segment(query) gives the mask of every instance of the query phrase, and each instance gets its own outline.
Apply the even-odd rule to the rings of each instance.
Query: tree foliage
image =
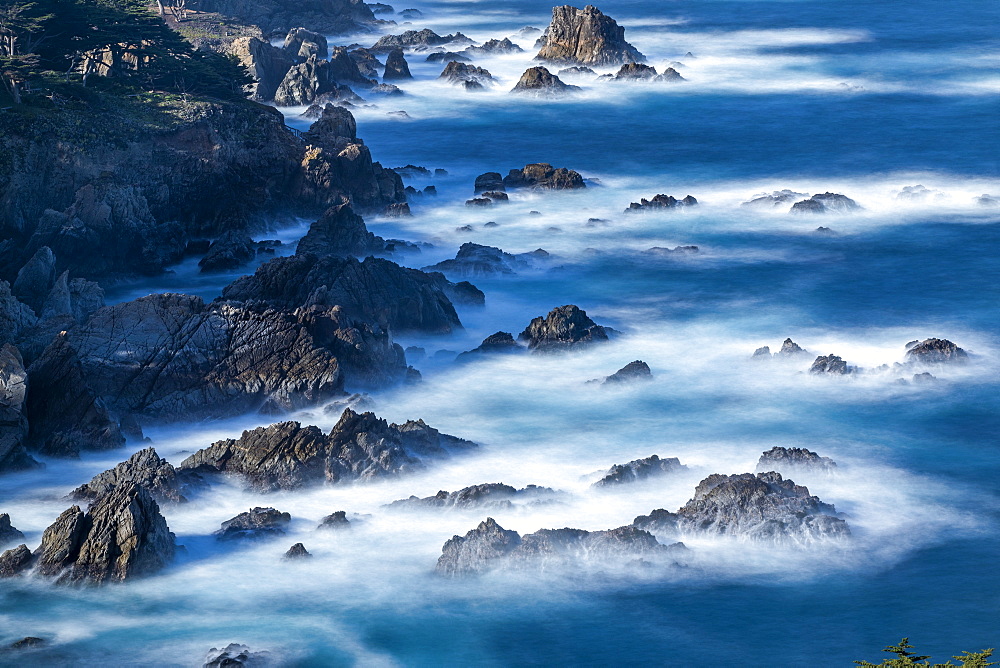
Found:
[[[962,655],[951,657],[960,662],[954,665],[950,660],[945,663],[930,663],[930,656],[918,655],[912,652],[913,646],[909,644],[909,638],[903,638],[898,645],[890,645],[881,651],[897,655],[895,659],[885,659],[880,665],[863,660],[853,662],[857,665],[866,668],[873,668],[877,666],[896,668],[905,668],[916,666],[935,668],[942,668],[950,666],[957,666],[967,668],[986,668],[999,664],[987,661],[993,654],[994,648],[985,649],[979,652],[963,652]]]

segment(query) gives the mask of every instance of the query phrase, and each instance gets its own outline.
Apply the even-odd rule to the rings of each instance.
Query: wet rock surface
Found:
[[[635,360],[617,371],[613,374],[606,377],[600,381],[602,385],[615,385],[639,381],[652,380],[652,374],[648,364],[640,360]]]
[[[285,529],[291,521],[290,513],[279,511],[270,507],[255,507],[223,522],[220,529],[213,534],[219,541],[248,540],[256,540],[273,538],[285,534]]]
[[[841,194],[828,192],[814,195],[811,198],[797,202],[791,207],[790,212],[795,214],[804,213],[848,213],[860,211],[861,207],[853,200]]]
[[[756,467],[756,472],[800,470],[831,472],[836,470],[837,464],[830,458],[821,456],[814,452],[804,448],[787,448],[779,446],[775,446],[761,455]]]
[[[914,345],[905,352],[907,361],[923,364],[962,363],[969,361],[969,356],[967,352],[949,340],[936,338],[929,338]]]
[[[72,498],[84,500],[94,500],[108,493],[118,486],[127,483],[135,483],[145,488],[158,503],[180,503],[188,500],[188,496],[205,485],[199,476],[190,472],[177,470],[167,461],[159,457],[154,448],[150,447],[139,451],[113,468],[97,475],[89,482],[77,488],[71,494]]]
[[[588,317],[585,311],[574,305],[567,305],[551,310],[547,316],[534,318],[529,325],[519,336],[519,340],[524,341],[530,350],[545,352],[571,348],[578,346],[608,341],[607,331]]]
[[[456,360],[460,362],[466,362],[471,361],[485,355],[518,353],[524,350],[522,346],[517,343],[511,333],[501,331],[486,337],[480,345],[472,350],[461,353]]]
[[[552,8],[552,22],[545,31],[544,44],[535,58],[542,60],[583,65],[611,65],[643,62],[646,58],[624,39],[625,29],[594,6],[588,5],[583,9],[564,5]]]
[[[832,355],[818,356],[808,371],[813,374],[822,374],[845,375],[852,373],[853,369],[843,359],[838,356]]]
[[[625,464],[617,464],[611,467],[606,475],[591,485],[598,488],[609,487],[641,481],[685,470],[687,466],[681,465],[678,458],[661,458],[655,454],[646,458],[634,460]]]
[[[284,559],[298,560],[299,559],[309,558],[313,556],[312,554],[308,552],[303,543],[296,543],[287,550],[283,556]]]
[[[536,66],[525,71],[511,92],[517,94],[530,95],[540,97],[558,97],[579,91],[579,87],[564,82],[557,76],[544,67]]]
[[[290,489],[324,482],[335,484],[399,475],[424,468],[428,462],[476,447],[474,443],[442,433],[420,420],[391,425],[371,412],[359,414],[347,407],[334,428],[326,435],[316,426],[303,426],[297,422],[285,422],[246,431],[240,438],[220,441],[186,459],[179,468],[204,473],[225,473],[241,475],[254,490],[267,491]]]
[[[672,196],[662,194],[658,194],[649,200],[642,198],[639,203],[634,202],[630,203],[629,208],[624,211],[627,213],[631,213],[664,210],[677,210],[697,206],[699,201],[689,194],[680,200]]]
[[[340,530],[350,528],[351,524],[346,515],[346,511],[335,511],[335,512],[323,518],[317,528],[317,529],[328,530]]]
[[[492,74],[484,68],[457,61],[449,61],[438,78],[446,80],[454,84],[460,84],[477,83],[483,86],[488,85],[492,85],[494,81]]]

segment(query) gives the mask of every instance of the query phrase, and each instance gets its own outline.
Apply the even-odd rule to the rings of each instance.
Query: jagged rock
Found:
[[[285,50],[273,46],[269,43],[257,37],[250,36],[236,38],[225,49],[226,54],[235,57],[255,82],[247,90],[253,99],[260,101],[268,101],[273,99],[278,87],[291,67],[296,64],[295,54],[290,54]]]
[[[501,191],[505,190],[503,178],[499,172],[488,172],[478,176],[475,181],[474,187],[477,194],[482,192],[491,191]]]
[[[797,344],[790,338],[786,338],[783,342],[781,348],[776,355],[781,356],[787,356],[789,357],[804,354],[808,354],[808,352]]]
[[[10,285],[7,281],[0,280],[0,345],[16,342],[20,337],[22,332],[34,326],[38,319],[32,309],[18,300],[12,295]]]
[[[837,465],[832,459],[820,456],[816,453],[804,448],[788,448],[776,446],[761,454],[756,468],[756,472],[779,471],[793,471],[802,469],[828,472],[836,469]]]
[[[810,495],[808,489],[782,477],[779,473],[771,471],[755,474],[746,473],[735,475],[713,474],[700,482],[692,499],[675,514],[661,509],[635,519],[632,525],[659,535],[692,534],[701,533],[730,536],[753,541],[771,541],[779,543],[805,543],[828,538],[840,539],[850,537],[850,529],[845,521],[835,516],[835,508]]]
[[[429,274],[397,265],[387,260],[369,257],[362,262],[354,258],[320,257],[307,253],[290,257],[277,258],[259,267],[255,274],[237,280],[223,290],[223,298],[240,301],[255,300],[288,307],[306,304],[337,305],[347,314],[374,319],[380,327],[394,331],[418,331],[448,333],[462,326],[448,296],[444,292],[450,285],[442,274]]]
[[[349,52],[350,57],[356,64],[361,75],[369,79],[376,79],[379,75],[379,68],[385,67],[372,52],[365,48],[356,48]]]
[[[827,212],[846,213],[853,212],[861,210],[861,207],[853,200],[843,195],[827,192],[828,193],[816,194],[808,199],[795,203],[790,210],[791,213],[823,213]]]
[[[375,3],[366,3],[373,13],[377,15],[380,14],[395,14],[395,10],[393,6],[385,3],[377,2]]]
[[[120,447],[126,443],[118,425],[111,417],[103,400],[91,384],[96,379],[87,370],[64,332],[56,337],[43,353],[28,369],[29,389],[26,396],[25,411],[29,427],[28,437],[32,447],[44,454],[52,456],[78,456],[81,450],[104,450]]]
[[[0,349],[0,473],[30,469],[40,465],[27,453],[25,448],[28,432],[28,422],[24,411],[27,392],[27,375],[18,349],[10,344],[4,344]]]
[[[297,26],[306,25],[322,34],[337,35],[371,30],[376,22],[371,9],[361,0],[321,0],[194,0],[185,7],[201,12],[213,12],[245,24],[257,25],[265,35],[286,33]]]
[[[289,548],[284,555],[284,559],[299,559],[312,557],[312,554],[308,552],[302,543],[296,543]]]
[[[588,317],[585,311],[574,305],[566,305],[554,309],[544,318],[540,316],[533,319],[529,325],[519,336],[519,340],[525,341],[531,351],[551,351],[608,341],[607,331]]]
[[[59,582],[89,582],[98,584],[110,581],[120,581],[153,573],[165,567],[173,558],[176,548],[174,535],[170,532],[155,500],[142,486],[127,481],[96,500],[85,514],[76,505],[66,511],[43,533],[41,545],[35,552],[36,572],[42,575],[59,576]]]
[[[624,211],[627,213],[644,212],[658,210],[671,210],[692,207],[698,205],[698,201],[690,194],[679,200],[670,195],[658,194],[650,200],[643,198],[638,203],[634,202],[630,203],[629,208]]]
[[[679,462],[678,457],[661,459],[655,454],[647,458],[635,460],[623,465],[619,464],[612,466],[604,477],[594,483],[592,487],[606,487],[635,482],[673,473],[688,468]]]
[[[407,422],[401,425],[387,423],[370,412],[359,414],[348,408],[328,435],[315,426],[303,426],[296,422],[284,422],[243,432],[242,438],[223,440],[197,452],[182,463],[181,468],[206,473],[226,472],[243,476],[255,490],[264,491],[295,488],[324,481],[334,484],[396,475],[423,468],[425,459],[446,457],[451,452],[476,447],[471,442],[441,433],[420,420]]]
[[[665,556],[684,549],[680,544],[668,547],[658,543],[653,535],[646,531],[630,526],[604,531],[591,532],[567,528],[554,530],[544,529],[521,537],[517,532],[503,529],[493,518],[488,518],[475,529],[463,536],[455,536],[444,544],[436,569],[439,575],[455,577],[479,574],[496,569],[518,569],[543,567],[549,565],[579,565],[589,561],[602,566],[610,561],[633,560],[637,557]]]
[[[853,370],[843,359],[833,354],[825,356],[818,356],[808,371],[813,374],[832,374],[843,375],[850,374]]]
[[[700,250],[698,246],[687,245],[685,246],[677,246],[672,249],[664,247],[652,247],[642,252],[645,255],[665,257],[673,256],[697,254]]]
[[[485,197],[476,197],[478,198],[473,198],[466,201],[465,205],[469,207],[488,207],[493,205],[493,200]],[[464,230],[457,230],[460,231],[466,231]]]
[[[638,380],[648,380],[652,379],[651,371],[648,365],[639,359],[628,364],[613,374],[604,378],[602,382],[603,385],[612,385],[631,382]]]
[[[45,300],[56,278],[56,257],[50,248],[42,245],[18,272],[16,279],[11,287],[13,295],[33,309],[36,313],[40,313]]]
[[[371,86],[375,82],[362,75],[357,64],[344,47],[335,47],[332,52],[330,60],[319,59],[316,55],[310,55],[305,61],[290,68],[275,91],[274,102],[280,106],[309,105],[321,95],[336,91],[339,84],[354,83]]]
[[[402,202],[404,203],[395,203],[387,205],[382,211],[382,215],[391,218],[399,218],[410,217],[412,213],[408,203]]]
[[[541,30],[535,27],[531,26],[524,26],[515,33],[514,36],[520,38],[524,39],[529,38],[535,35],[539,35],[543,32]]]
[[[470,56],[484,56],[500,54],[519,53],[523,52],[522,48],[515,44],[508,38],[504,38],[500,40],[491,39],[480,46],[470,46],[463,51]]]
[[[513,275],[518,270],[530,268],[535,261],[547,259],[549,254],[541,248],[528,253],[513,254],[507,253],[498,248],[467,242],[461,246],[454,259],[445,260],[434,265],[422,268],[426,271],[436,271],[448,274],[473,277],[504,275]]]
[[[466,362],[485,354],[505,354],[521,352],[523,349],[514,339],[513,335],[507,332],[500,331],[493,334],[485,338],[481,344],[477,348],[458,354],[457,361]]]
[[[323,518],[317,528],[318,529],[331,530],[340,530],[350,528],[351,523],[346,517],[346,511],[335,511],[335,512]]]
[[[906,353],[907,361],[916,362],[924,364],[949,363],[962,363],[967,362],[969,357],[967,352],[949,340],[934,338],[929,338],[909,348]]]
[[[564,168],[553,168],[549,163],[533,163],[526,166],[522,169],[512,169],[503,180],[504,189],[529,188],[535,190],[542,190],[585,189],[586,185],[581,175],[577,171]]]
[[[452,60],[446,65],[439,78],[444,79],[452,83],[459,84],[471,81],[477,82],[481,84],[492,84],[494,80],[490,72],[486,69],[465,63]]]
[[[253,652],[247,645],[232,643],[222,649],[212,647],[208,652],[203,668],[265,668],[272,665],[269,652]]]
[[[50,319],[62,316],[70,316],[78,323],[82,323],[91,313],[104,306],[104,291],[98,283],[78,278],[69,280],[69,271],[64,271],[55,281],[42,307],[40,319]]]
[[[386,507],[398,509],[441,508],[451,508],[466,509],[470,508],[495,509],[507,509],[513,507],[513,500],[536,499],[554,494],[554,489],[531,485],[519,490],[512,486],[501,483],[488,483],[467,487],[454,492],[440,491],[436,495],[423,498],[413,496],[393,502]]]
[[[96,476],[89,482],[75,489],[70,496],[75,499],[93,500],[108,493],[117,486],[126,483],[134,483],[146,488],[158,503],[178,503],[187,501],[186,495],[203,484],[199,476],[188,471],[178,471],[167,461],[159,457],[154,448],[148,447],[135,453],[127,460]]]
[[[305,134],[305,138],[312,143],[335,145],[342,138],[353,140],[357,139],[357,124],[353,115],[349,110],[328,103],[322,109],[316,121],[310,126],[309,131]]]
[[[582,66],[575,66],[573,67],[565,68],[558,71],[557,74],[560,78],[585,77],[593,78],[597,76],[597,72],[588,67]]]
[[[246,232],[238,231],[230,231],[211,244],[208,254],[198,262],[202,272],[229,271],[244,266],[256,257],[256,244]]]
[[[326,60],[329,54],[328,40],[322,35],[299,26],[289,31],[285,38],[283,50],[293,58],[307,59],[311,56],[315,56],[320,60]]]
[[[34,560],[31,552],[25,544],[21,544],[0,554],[0,579],[17,576],[27,570],[32,564]]]
[[[399,87],[392,84],[381,83],[368,90],[371,93],[390,97],[395,96],[401,96],[405,94]],[[391,112],[387,112],[387,115],[402,118],[409,118],[409,115],[404,111],[393,111]]]
[[[752,208],[766,210],[771,210],[786,206],[808,196],[807,194],[786,190],[776,191],[770,194],[760,194],[755,196],[751,200],[741,203],[742,207]]]
[[[266,538],[271,538],[285,534],[285,529],[292,519],[288,512],[282,512],[270,507],[255,507],[221,523],[221,529],[213,533],[219,541],[242,540],[254,540]]]
[[[395,48],[388,52],[383,77],[384,81],[406,80],[413,79],[409,69],[401,48]]]
[[[771,354],[769,346],[763,346],[755,350],[752,356],[753,359],[761,359],[765,358],[769,359],[771,358]]]
[[[565,83],[558,77],[544,67],[536,66],[528,69],[523,73],[520,79],[511,92],[514,93],[532,95],[542,97],[555,97],[578,91],[579,87]]]
[[[386,53],[397,48],[402,49],[439,46],[446,44],[453,44],[460,45],[473,44],[471,40],[460,32],[452,34],[441,36],[428,29],[417,31],[409,30],[399,35],[386,35],[380,38],[370,49],[373,53]]]
[[[387,241],[369,232],[362,217],[354,213],[348,202],[344,201],[328,209],[319,220],[311,224],[308,232],[298,243],[296,254],[313,254],[317,256],[363,256],[387,253]]]
[[[686,79],[673,67],[667,67],[654,81],[663,82],[677,82],[686,81]]]
[[[536,59],[585,65],[611,65],[644,62],[644,56],[624,39],[624,29],[594,6],[588,5],[582,10],[568,5],[553,7],[552,21],[546,31],[545,43],[537,55]]]
[[[23,540],[25,537],[21,531],[12,526],[9,514],[5,513],[0,513],[0,548],[15,542]]]
[[[458,62],[471,62],[471,59],[462,53],[447,51],[430,53],[426,58],[424,62],[449,62],[453,61]]]
[[[199,297],[171,294],[158,294],[100,309],[85,324],[69,332],[68,340],[79,356],[82,376],[118,414],[138,413],[159,419],[230,416],[256,410],[290,410],[324,403],[342,395],[346,378],[360,385],[382,385],[400,380],[406,371],[402,351],[382,329],[334,307],[305,306],[289,310],[257,304],[204,303]],[[50,373],[53,383],[66,381],[70,372]],[[83,380],[72,391],[81,394],[88,386]],[[28,404],[37,389],[32,376]],[[29,424],[36,425],[29,410]],[[46,396],[44,383],[39,394]]]
[[[406,19],[420,18],[423,17],[423,13],[418,9],[412,8],[408,8],[410,9],[405,9],[399,12],[399,16]]]
[[[630,62],[623,64],[613,78],[616,81],[651,80],[655,79],[658,75],[654,67],[639,63]]]

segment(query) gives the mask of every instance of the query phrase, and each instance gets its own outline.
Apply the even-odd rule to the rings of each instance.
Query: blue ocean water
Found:
[[[1000,644],[1000,498],[1000,372],[1000,209],[981,206],[974,197],[1000,194],[1000,4],[987,2],[619,1],[600,3],[658,69],[675,60],[687,83],[667,86],[586,82],[579,98],[539,102],[506,95],[533,53],[486,60],[502,85],[477,97],[434,81],[441,67],[408,55],[416,80],[402,84],[408,95],[356,110],[360,134],[382,164],[447,168],[449,176],[412,181],[436,186],[441,195],[415,203],[412,220],[368,219],[375,233],[435,244],[406,263],[418,267],[449,257],[466,240],[520,252],[542,247],[555,255],[547,269],[475,282],[487,293],[487,308],[459,310],[467,329],[449,338],[401,337],[428,350],[467,350],[496,330],[516,332],[554,306],[573,302],[625,334],[606,349],[550,359],[515,358],[458,366],[445,361],[415,361],[426,376],[423,385],[375,394],[376,412],[393,420],[420,417],[444,431],[485,443],[484,453],[393,483],[258,497],[230,482],[165,515],[188,553],[166,574],[120,588],[63,591],[41,583],[0,584],[0,639],[42,634],[56,641],[37,661],[47,665],[197,665],[206,648],[238,641],[270,652],[281,665],[593,665],[848,666],[904,636],[936,659]],[[658,507],[677,508],[708,473],[744,473],[772,445],[808,447],[841,463],[839,477],[795,479],[846,514],[856,537],[850,546],[781,549],[718,541],[691,542],[703,559],[681,574],[603,572],[505,574],[458,582],[436,579],[432,569],[445,539],[473,528],[485,516],[480,511],[404,516],[385,514],[382,503],[483,482],[549,485],[569,492],[565,503],[534,510],[496,511],[501,525],[523,532],[556,527],[611,528]],[[893,374],[816,380],[791,367],[749,362],[754,348],[778,345],[788,335],[815,354],[835,353],[866,368],[901,361],[907,340],[947,337],[975,354],[968,368],[936,371],[939,383],[900,385]],[[33,540],[66,504],[59,496],[125,456],[107,452],[78,462],[51,462],[44,473],[5,478],[0,505]],[[441,2],[415,2],[426,17],[410,27],[463,32],[480,41],[547,23],[550,7],[537,2]],[[524,196],[488,212],[465,208],[475,175],[538,161],[574,168],[593,180],[586,193]],[[286,544],[222,549],[208,535],[219,523],[251,505],[274,505],[295,517],[287,544],[302,540],[316,557],[293,569],[279,561]],[[691,465],[687,477],[606,497],[590,492],[587,474],[655,452]],[[846,193],[866,209],[857,215],[802,217],[739,207],[755,194],[785,188]],[[158,451],[172,460],[269,418],[249,416],[219,423],[150,430]],[[653,383],[604,393],[583,384],[634,359],[651,364]],[[202,279],[183,266],[169,280],[122,288],[121,300],[156,289],[190,289],[211,299],[228,279]],[[624,216],[628,203],[660,192],[700,199],[698,211]],[[341,508],[363,516],[350,538],[315,534],[317,518]],[[698,244],[696,256],[655,256],[645,249]],[[896,197],[903,187],[920,184],[935,192],[918,202]],[[327,427],[335,418],[317,411],[297,418]],[[296,110],[285,110],[289,124],[304,125]],[[408,121],[386,114],[405,109]]]

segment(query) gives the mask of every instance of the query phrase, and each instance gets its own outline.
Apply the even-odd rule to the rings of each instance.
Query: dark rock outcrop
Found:
[[[378,79],[380,68],[385,67],[372,52],[365,48],[357,48],[350,51],[349,55],[356,64],[361,75],[369,79]]]
[[[480,46],[471,46],[465,49],[464,53],[474,57],[500,54],[519,53],[523,52],[522,48],[515,44],[507,37],[502,39],[491,39],[487,41]]]
[[[773,357],[780,358],[796,358],[801,355],[806,355],[810,353],[802,348],[790,338],[786,338],[783,342],[778,352],[774,353]],[[770,358],[772,357],[769,346],[765,346],[756,349],[752,356],[755,359]]]
[[[501,174],[497,172],[488,172],[477,176],[474,185],[476,194],[489,191],[501,191],[505,190],[503,178]]]
[[[221,529],[213,533],[219,541],[244,540],[254,540],[277,537],[285,534],[285,529],[292,519],[288,512],[282,512],[270,507],[255,507],[221,523]]]
[[[316,222],[312,223],[307,233],[298,243],[296,254],[312,254],[318,256],[363,256],[387,253],[389,246],[385,240],[369,232],[362,217],[355,213],[348,202],[342,202],[329,208]]]
[[[255,490],[266,491],[296,488],[325,481],[334,484],[396,475],[423,468],[425,460],[446,457],[452,452],[476,447],[471,442],[441,433],[420,420],[391,425],[370,412],[359,414],[347,407],[334,428],[326,435],[316,426],[303,426],[296,422],[284,422],[243,432],[241,438],[220,441],[194,454],[182,463],[181,468],[203,473],[228,473],[242,475]]]
[[[373,53],[382,54],[387,53],[395,49],[417,49],[445,45],[458,45],[462,46],[472,44],[471,40],[460,32],[452,34],[441,36],[428,29],[424,29],[419,31],[409,30],[399,35],[386,35],[380,38],[370,49]]]
[[[302,543],[296,543],[289,548],[284,555],[284,559],[299,559],[312,557],[312,554],[308,552]]]
[[[628,364],[613,374],[604,378],[601,385],[612,385],[652,379],[651,371],[648,365],[639,359]]]
[[[159,457],[154,448],[148,447],[135,453],[127,460],[96,476],[89,482],[75,489],[70,496],[75,499],[94,500],[108,493],[116,487],[126,483],[135,483],[145,488],[158,503],[180,503],[188,500],[186,496],[203,484],[199,476],[188,471],[179,471],[167,461]]]
[[[453,577],[457,576],[481,573],[491,569],[499,561],[510,555],[521,543],[520,535],[515,531],[503,529],[493,518],[487,518],[463,537],[455,536],[447,541],[442,548],[442,554],[437,563],[436,569],[439,574]]]
[[[230,231],[212,243],[207,254],[198,263],[202,272],[208,272],[229,271],[244,266],[256,257],[257,247],[255,243],[247,233],[242,231]]]
[[[9,514],[5,513],[0,513],[0,548],[15,542],[21,541],[25,538],[23,533],[19,530],[12,526]]]
[[[428,55],[425,60],[427,62],[449,62],[453,61],[460,62],[471,62],[471,59],[462,53],[447,51],[439,51]]]
[[[448,508],[463,509],[473,508],[488,509],[508,509],[513,507],[515,501],[534,500],[550,496],[555,493],[553,489],[531,485],[521,489],[501,483],[488,483],[470,486],[454,492],[440,491],[434,496],[420,498],[413,496],[393,502],[386,507],[394,509]]]
[[[202,12],[214,12],[241,22],[258,26],[264,34],[284,34],[298,26],[306,26],[323,34],[338,35],[372,29],[375,24],[375,18],[370,8],[361,0],[191,0],[192,4],[187,4],[187,9]]]
[[[450,61],[445,67],[439,78],[444,79],[454,84],[464,84],[470,82],[474,82],[484,85],[492,85],[494,80],[490,72],[484,68],[479,67],[462,62],[454,61]]]
[[[222,649],[212,647],[208,652],[203,668],[266,668],[272,665],[270,653],[265,651],[255,652],[245,645],[236,643],[232,643]]]
[[[800,486],[773,471],[754,474],[747,473],[735,475],[713,474],[699,483],[691,500],[675,514],[661,509],[635,519],[633,526],[661,535],[696,533],[730,536],[753,541],[771,541],[779,543],[803,543],[830,538],[838,539],[850,536],[850,529],[845,521],[835,516],[835,508],[811,495],[806,487]]]
[[[350,528],[351,524],[346,515],[346,511],[335,511],[335,512],[323,518],[317,528],[318,529],[329,530],[340,530]]]
[[[539,97],[557,97],[581,90],[576,86],[567,84],[544,67],[536,66],[528,69],[523,73],[520,79],[511,92],[519,94],[531,95]]]
[[[383,77],[384,81],[408,80],[412,78],[408,65],[405,59],[401,48],[395,48],[388,52]]]
[[[664,210],[677,210],[698,205],[697,199],[690,195],[685,196],[684,198],[679,200],[672,196],[662,194],[658,194],[650,200],[643,198],[638,203],[634,202],[630,203],[629,208],[624,211],[628,213],[642,212]]]
[[[335,47],[328,61],[311,54],[304,62],[292,66],[287,72],[275,91],[274,102],[280,106],[308,105],[321,96],[337,91],[340,85],[353,83],[368,86],[376,83],[362,74],[355,61],[345,47]]]
[[[547,316],[534,318],[529,325],[518,337],[520,341],[525,341],[531,350],[547,352],[607,341],[608,337],[606,330],[588,317],[585,311],[574,305],[567,305],[553,309]]]
[[[111,581],[123,581],[134,577],[152,574],[166,566],[173,558],[176,548],[174,535],[170,532],[155,500],[143,487],[134,483],[123,483],[96,500],[85,514],[76,505],[64,512],[43,534],[41,545],[34,553],[37,574],[59,577],[59,582],[88,582],[98,584]]]
[[[521,169],[512,169],[503,180],[504,189],[528,188],[535,190],[549,190],[582,189],[587,187],[582,177],[577,171],[564,168],[555,168],[547,163],[532,163]]]
[[[273,99],[278,88],[288,72],[297,62],[297,58],[284,49],[278,48],[257,37],[251,36],[236,38],[226,46],[225,53],[237,59],[240,64],[254,80],[247,90],[253,100],[268,101]]]
[[[25,446],[28,434],[28,422],[25,412],[25,404],[27,393],[27,375],[18,349],[10,344],[0,345],[0,473],[30,469],[39,465],[27,452]]]
[[[923,364],[954,363],[963,363],[968,361],[969,357],[967,352],[949,340],[936,338],[929,338],[909,348],[906,352],[907,361]]]
[[[22,302],[30,307],[37,313],[41,313],[42,306],[56,278],[56,258],[50,247],[42,246],[31,257],[18,272],[15,280],[11,287],[12,294]]]
[[[315,56],[321,60],[327,59],[329,52],[328,42],[325,36],[298,26],[287,33],[282,49],[293,58],[307,59],[311,56]]]
[[[838,356],[832,354],[825,356],[818,356],[808,371],[813,374],[827,374],[844,375],[852,373],[853,368],[848,366],[846,362]]]
[[[816,453],[804,448],[788,448],[776,446],[761,454],[756,468],[756,472],[806,470],[830,472],[836,469],[837,465],[832,459],[820,456]]]
[[[552,21],[546,30],[545,43],[535,58],[555,62],[585,65],[610,65],[644,62],[644,56],[624,39],[624,29],[594,6],[588,5],[582,10],[568,5],[553,7]]]
[[[481,344],[476,348],[462,353],[455,359],[460,362],[467,362],[480,357],[485,354],[505,354],[521,352],[523,349],[514,339],[513,335],[507,332],[500,331],[493,334],[485,338]]]
[[[535,261],[547,258],[549,254],[541,248],[529,253],[512,254],[507,253],[498,248],[467,242],[461,246],[454,259],[445,260],[434,265],[422,268],[426,271],[436,271],[451,275],[470,277],[477,277],[515,274],[517,270],[530,268]]]
[[[38,318],[32,309],[12,295],[8,281],[0,280],[0,344],[13,343],[21,338],[21,333],[37,324]]]
[[[370,257],[361,262],[354,258],[320,257],[307,253],[290,257],[277,258],[261,266],[254,275],[240,278],[223,290],[223,297],[228,300],[245,301],[251,300],[291,308],[305,304],[338,305],[346,314],[373,319],[380,327],[394,331],[416,331],[447,333],[462,326],[446,291],[451,286],[442,274],[430,274],[397,265],[385,259]]]
[[[686,469],[676,457],[662,459],[654,454],[649,457],[632,461],[625,464],[617,464],[611,467],[606,475],[592,485],[594,487],[608,487],[635,482],[673,473]]]
[[[776,191],[770,194],[760,194],[755,196],[750,200],[742,203],[741,206],[744,207],[765,210],[772,210],[786,206],[807,197],[807,194],[786,190]]]
[[[790,209],[790,213],[824,213],[828,212],[845,213],[860,211],[861,207],[853,200],[841,194],[826,192],[828,193],[815,194],[811,198],[797,202]]]
[[[19,575],[29,569],[33,563],[34,559],[32,554],[25,544],[21,544],[16,547],[8,550],[0,554],[0,579],[12,577]]]

